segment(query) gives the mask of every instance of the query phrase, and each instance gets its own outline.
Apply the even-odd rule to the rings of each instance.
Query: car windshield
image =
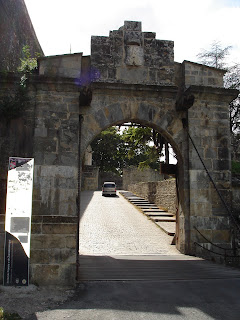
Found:
[[[109,182],[108,184],[104,184],[103,187],[106,188],[115,188],[115,184],[110,184]]]

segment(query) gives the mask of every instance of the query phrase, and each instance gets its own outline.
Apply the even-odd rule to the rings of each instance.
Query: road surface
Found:
[[[100,191],[87,191],[82,192],[81,203],[80,239],[80,254],[87,255],[178,255],[180,254],[174,245],[171,244],[173,238],[165,233],[157,226],[118,193],[116,197],[103,197]]]

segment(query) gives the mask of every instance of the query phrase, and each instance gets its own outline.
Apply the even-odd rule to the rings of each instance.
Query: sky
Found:
[[[203,49],[209,49],[213,41],[220,41],[223,47],[232,46],[228,60],[228,64],[240,63],[240,41],[239,32],[240,0],[203,0],[199,1],[193,0],[110,0],[90,0],[25,0],[26,5],[36,33],[39,41],[46,56],[64,54],[79,52],[83,52],[83,55],[90,55],[90,48],[91,36],[108,36],[110,30],[117,30],[123,25],[126,20],[142,22],[142,31],[156,32],[156,38],[160,40],[170,40],[174,41],[175,61],[180,62],[186,60],[198,62],[196,55]]]

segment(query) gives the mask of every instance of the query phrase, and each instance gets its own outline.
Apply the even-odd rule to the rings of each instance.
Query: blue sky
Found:
[[[123,0],[115,1],[105,0],[99,1],[61,0],[25,0],[33,25],[45,55],[69,54],[71,45],[72,52],[83,52],[84,55],[90,55],[90,45],[91,35],[108,36],[110,30],[116,30],[123,25],[125,20],[142,21],[142,30],[156,32],[156,38],[164,40],[173,40],[175,44],[175,61],[180,62],[184,60],[197,61],[196,55],[203,48],[207,49],[214,40],[220,41],[224,47],[229,45],[233,46],[229,60],[230,63],[236,62],[240,63],[240,41],[239,32],[240,0],[203,0],[199,1],[189,0]]]

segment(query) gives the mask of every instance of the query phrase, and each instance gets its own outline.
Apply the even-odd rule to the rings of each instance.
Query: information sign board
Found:
[[[4,272],[4,285],[9,286],[14,285],[25,286],[29,284],[29,270],[30,248],[31,225],[32,205],[33,173],[34,163],[34,159],[28,158],[11,157],[9,160],[6,207],[5,230],[5,249]]]

